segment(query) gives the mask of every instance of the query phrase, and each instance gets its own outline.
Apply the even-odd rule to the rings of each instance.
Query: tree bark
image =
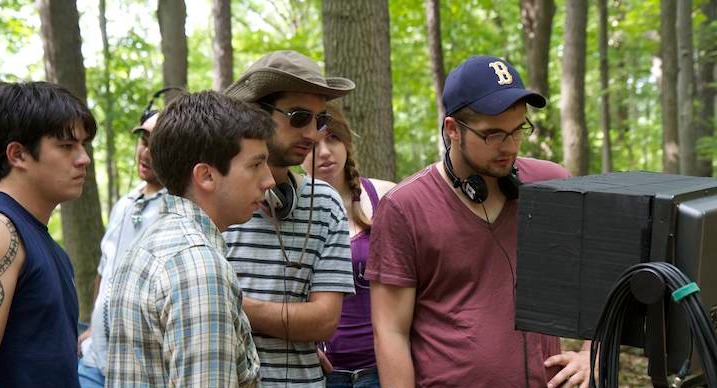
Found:
[[[561,84],[561,122],[563,138],[563,147],[565,166],[572,175],[586,175],[589,171],[589,156],[587,140],[587,130],[585,118],[585,65],[587,14],[587,2],[581,1],[568,1],[566,5],[566,12],[564,36],[565,43],[562,63],[563,73]]]
[[[187,46],[187,40],[185,32],[186,12],[186,8],[184,0],[158,0],[158,8],[157,12],[161,37],[161,47],[164,58],[163,65],[163,79],[165,87],[178,87],[186,89],[187,83],[187,72],[188,62],[187,55],[188,51]],[[165,101],[170,101],[180,92],[176,90],[170,90],[165,95]]]
[[[707,0],[702,7],[702,12],[706,16],[699,29],[698,43],[699,47],[698,76],[696,92],[698,101],[694,122],[697,138],[712,138],[714,134],[714,124],[717,120],[715,113],[715,104],[717,88],[715,84],[715,72],[717,68],[717,30],[713,26],[717,21],[717,0]],[[712,165],[713,161],[711,156],[698,155],[695,174],[701,176],[713,176]]]
[[[325,0],[323,4],[324,47],[327,75],[347,77],[356,83],[356,89],[341,100],[353,130],[360,134],[355,144],[362,173],[367,176],[394,181],[396,168],[393,135],[392,91],[390,55],[388,1],[384,0],[361,1]]]
[[[528,80],[527,87],[540,93],[548,98],[550,93],[549,86],[548,71],[551,35],[554,16],[556,8],[553,0],[521,0],[520,7],[523,40],[525,49],[528,72]],[[548,105],[547,110],[547,118],[535,121],[537,132],[541,137],[548,139],[554,137],[554,129],[550,118],[553,110]]]
[[[550,44],[552,29],[553,18],[556,10],[554,0],[520,0],[522,29],[528,68],[528,87],[548,97],[549,93],[548,71]]]
[[[662,76],[661,80],[662,94],[663,138],[663,172],[675,174],[679,173],[679,149],[678,126],[677,91],[678,60],[677,55],[676,20],[676,13],[677,9],[676,0],[661,0],[661,44]]]
[[[603,140],[601,149],[602,159],[601,167],[603,173],[611,172],[613,168],[612,165],[611,146],[610,123],[610,109],[609,102],[610,98],[609,87],[609,72],[608,49],[608,21],[607,0],[598,0],[599,22],[599,44],[600,66],[600,82],[601,92],[600,99],[601,103],[600,108],[600,125],[603,136]]]
[[[233,56],[232,39],[231,16],[231,5],[230,0],[214,0],[213,12],[214,28],[214,38],[213,43],[214,61],[213,68],[214,74],[213,89],[217,91],[222,91],[228,87],[233,81]]]
[[[82,195],[79,199],[61,204],[61,218],[64,245],[73,264],[80,308],[80,321],[87,321],[91,314],[93,299],[93,280],[95,276],[97,263],[100,256],[100,242],[103,232],[100,204],[95,177],[94,163],[89,165]],[[82,101],[86,101],[85,69],[81,51],[81,38],[79,26],[79,14],[74,0],[55,1],[51,0],[38,0],[41,22],[41,33],[43,42],[46,77],[48,81],[62,85]],[[93,158],[92,146],[87,146],[87,153]]]
[[[429,45],[429,54],[435,97],[437,115],[438,145],[439,154],[442,160],[446,149],[442,134],[442,126],[445,113],[442,101],[442,96],[445,83],[446,72],[445,71],[442,45],[441,34],[440,7],[440,0],[425,0],[427,32]]]
[[[697,138],[693,124],[694,74],[692,19],[692,0],[678,0],[677,21],[678,57],[679,68],[678,73],[678,130],[680,154],[680,173],[684,175],[696,175],[696,142]]]
[[[107,190],[107,200],[106,207],[108,220],[113,204],[119,199],[119,190],[118,177],[115,160],[115,136],[112,124],[114,115],[114,106],[110,83],[110,70],[111,56],[109,46],[107,31],[106,6],[106,0],[99,0],[99,24],[101,35],[102,45],[103,61],[102,94],[104,102],[104,107],[105,115],[104,124],[106,143],[106,158]]]

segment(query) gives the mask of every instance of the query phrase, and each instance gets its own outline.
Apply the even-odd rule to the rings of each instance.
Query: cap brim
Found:
[[[266,96],[279,92],[299,92],[315,94],[325,96],[327,100],[330,100],[344,96],[355,88],[355,84],[350,80],[339,77],[325,77],[326,85],[318,82],[314,82],[297,77],[289,73],[277,69],[267,68],[263,68],[246,74],[229,86],[224,92],[226,95],[250,102],[254,102]]]
[[[500,89],[477,100],[468,105],[472,111],[491,116],[495,116],[505,111],[519,101],[523,100],[528,104],[537,108],[542,108],[546,106],[546,99],[538,93],[532,92],[528,90],[520,88],[509,88],[507,89]]]

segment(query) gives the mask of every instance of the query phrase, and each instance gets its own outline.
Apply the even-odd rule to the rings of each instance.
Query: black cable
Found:
[[[512,294],[515,305],[516,295],[516,289],[517,285],[515,271],[509,257],[507,251],[503,246],[494,231],[485,206],[485,202],[481,202],[482,208],[484,212],[486,221],[493,240],[502,252],[509,267],[511,278]],[[528,355],[527,344],[527,337],[525,331],[521,331],[522,335],[523,354],[524,360],[523,359],[524,373],[525,387],[530,388]]]
[[[618,387],[618,380],[620,341],[623,326],[628,306],[636,302],[635,298],[630,289],[630,282],[632,278],[638,271],[649,270],[659,275],[664,282],[667,291],[671,293],[691,283],[690,279],[676,267],[666,262],[653,262],[634,265],[625,271],[614,286],[609,295],[597,324],[591,348],[590,360],[591,364],[590,387]],[[692,293],[671,302],[680,306],[690,325],[690,351],[681,369],[678,373],[678,377],[686,375],[689,368],[689,362],[695,342],[697,347],[708,386],[713,388],[717,386],[717,339],[708,315],[697,293]],[[597,384],[595,377],[596,363],[599,371]]]

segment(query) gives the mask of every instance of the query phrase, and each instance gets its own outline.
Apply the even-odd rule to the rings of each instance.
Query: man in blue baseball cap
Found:
[[[375,336],[375,348],[381,385],[392,387],[437,387],[460,386],[483,387],[555,387],[562,384],[587,386],[589,371],[589,352],[561,354],[558,338],[514,330],[518,189],[521,183],[568,177],[568,172],[556,163],[517,156],[521,141],[532,133],[533,127],[527,115],[527,104],[539,109],[546,105],[545,97],[525,89],[516,69],[501,58],[474,55],[448,74],[443,95],[446,114],[444,121],[445,160],[430,166],[405,180],[385,196],[374,218],[371,235],[371,256],[364,275],[371,281],[372,316]]]

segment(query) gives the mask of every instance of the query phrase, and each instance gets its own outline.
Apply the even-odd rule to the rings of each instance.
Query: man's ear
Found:
[[[447,116],[444,120],[444,132],[446,137],[450,140],[454,141],[458,141],[460,137],[460,132],[459,125],[453,117]]]
[[[9,163],[12,167],[19,167],[23,165],[27,157],[31,157],[25,146],[16,141],[8,144],[6,148],[6,156]]]
[[[199,163],[194,166],[192,173],[192,182],[196,189],[201,190],[207,192],[214,192],[216,185],[216,175],[218,171],[207,163]]]

